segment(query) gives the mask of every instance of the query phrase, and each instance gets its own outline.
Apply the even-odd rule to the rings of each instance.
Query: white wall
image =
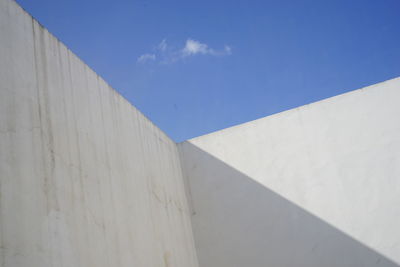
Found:
[[[88,67],[11,0],[0,0],[0,265],[6,267],[82,266],[195,267],[197,262],[192,233],[192,224],[201,267],[330,266],[400,266],[400,78],[184,142],[179,147],[191,209],[187,203],[176,145],[163,133],[110,87]]]
[[[399,266],[400,262],[400,79],[398,78],[332,98],[190,140],[179,145],[193,207],[192,221],[200,266],[208,267],[323,266]]]
[[[197,263],[189,215],[176,145],[164,134],[110,87],[87,66],[26,13],[13,0],[0,0],[0,265],[6,267],[44,267],[48,266],[83,267],[119,266],[168,267],[196,267]]]

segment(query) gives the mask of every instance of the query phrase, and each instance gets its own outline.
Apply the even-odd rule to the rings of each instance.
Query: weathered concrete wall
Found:
[[[196,267],[197,262],[192,233],[193,228],[201,267],[331,266],[400,266],[400,78],[187,141],[179,145],[180,162],[176,145],[73,54],[11,0],[0,0],[0,266],[9,267],[83,266]],[[187,192],[192,208],[188,207],[181,171],[181,162],[184,170]]]
[[[80,266],[84,267],[121,266],[166,267],[170,266],[191,267],[197,266],[190,220],[176,145],[164,134],[110,87],[62,44],[20,8],[13,0],[0,0],[0,266],[13,267]]]
[[[322,266],[400,266],[400,78],[349,93],[187,141],[179,146],[192,200],[193,210],[192,222],[200,266],[209,267]]]

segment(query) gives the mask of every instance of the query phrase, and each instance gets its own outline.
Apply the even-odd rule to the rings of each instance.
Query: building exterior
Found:
[[[3,267],[135,266],[146,267],[198,267],[331,266],[400,266],[400,78],[395,79],[264,118],[176,144],[12,0],[0,0],[0,262]]]

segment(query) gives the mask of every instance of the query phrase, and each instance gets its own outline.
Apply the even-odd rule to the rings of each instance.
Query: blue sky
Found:
[[[329,1],[283,0],[212,1],[118,0],[67,0],[17,0],[20,4],[126,98],[177,142],[269,115],[389,79],[400,76],[400,0],[333,0]]]

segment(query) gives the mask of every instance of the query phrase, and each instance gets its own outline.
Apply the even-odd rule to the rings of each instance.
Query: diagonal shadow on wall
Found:
[[[188,184],[193,206],[193,228],[200,267],[308,267],[331,267],[385,266],[389,267],[400,266],[394,262],[291,202],[199,148],[188,142],[178,144],[182,157],[183,167]]]

